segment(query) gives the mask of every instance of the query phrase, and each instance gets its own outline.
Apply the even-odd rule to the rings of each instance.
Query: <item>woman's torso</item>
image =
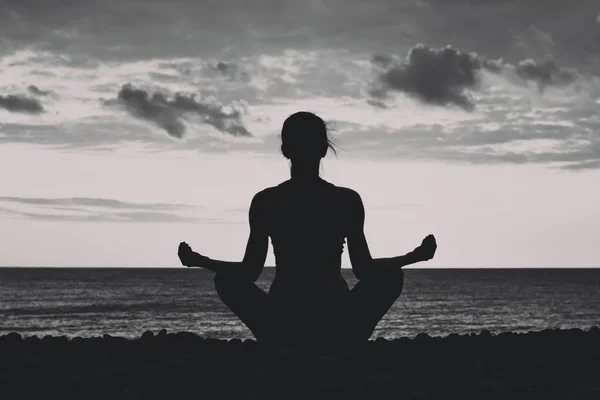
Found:
[[[283,294],[293,295],[295,291],[308,292],[316,296],[348,292],[348,286],[341,274],[341,257],[347,231],[347,221],[350,216],[346,206],[345,195],[347,190],[320,179],[317,182],[303,185],[297,184],[290,180],[267,190],[265,209],[268,235],[270,236],[276,260],[276,275],[269,293],[276,296]]]

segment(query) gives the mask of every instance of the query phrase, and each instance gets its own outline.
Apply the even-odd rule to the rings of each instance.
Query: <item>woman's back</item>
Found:
[[[263,191],[264,211],[263,216],[267,231],[271,239],[276,261],[276,277],[271,289],[284,288],[289,291],[297,287],[302,288],[324,289],[328,291],[347,290],[347,286],[341,275],[341,257],[347,232],[348,221],[352,218],[352,213],[348,206],[347,195],[349,189],[338,187],[319,178],[311,183],[301,183],[289,180],[279,185]]]

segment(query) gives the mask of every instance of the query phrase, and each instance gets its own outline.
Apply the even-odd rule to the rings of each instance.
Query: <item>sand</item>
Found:
[[[205,339],[189,332],[169,333],[163,330],[156,335],[149,331],[134,340],[109,336],[90,338],[44,337],[22,337],[15,332],[0,337],[0,398],[5,399],[211,399],[215,398],[238,399],[290,398],[315,399],[355,398],[360,399],[600,399],[600,328],[593,327],[587,331],[576,329],[520,333],[503,333],[495,335],[485,330],[478,334],[431,337],[423,333],[412,339],[373,340],[358,348],[335,351],[268,349],[252,341]]]

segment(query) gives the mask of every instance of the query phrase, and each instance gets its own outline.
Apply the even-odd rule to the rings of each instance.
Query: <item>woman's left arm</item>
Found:
[[[264,191],[256,194],[253,199],[250,207],[249,214],[250,233],[247,244],[244,259],[240,262],[224,261],[211,259],[195,252],[184,242],[180,243],[178,253],[183,265],[190,267],[199,267],[211,270],[217,273],[224,273],[236,275],[243,279],[250,279],[254,281],[260,276],[266,259],[268,247],[268,235],[266,227],[266,217],[264,201]]]

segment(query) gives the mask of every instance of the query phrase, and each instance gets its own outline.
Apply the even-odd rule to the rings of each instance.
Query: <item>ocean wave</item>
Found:
[[[68,305],[52,306],[14,307],[1,310],[0,315],[9,316],[30,316],[53,315],[101,314],[119,313],[152,312],[176,312],[178,313],[187,312],[195,306],[190,304],[155,302],[122,304],[114,303],[109,303],[85,305]]]

